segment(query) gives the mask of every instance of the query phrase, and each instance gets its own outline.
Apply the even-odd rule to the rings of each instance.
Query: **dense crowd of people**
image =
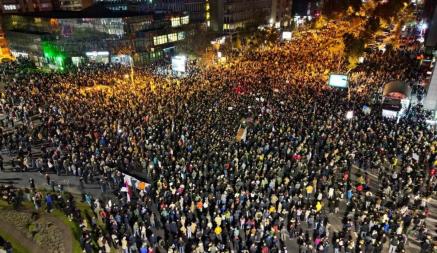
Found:
[[[287,252],[287,247],[296,242],[299,252],[383,252],[387,240],[390,253],[405,250],[409,236],[413,233],[422,253],[433,252],[433,228],[426,227],[425,219],[429,214],[427,202],[437,190],[434,164],[436,143],[435,131],[426,126],[420,105],[413,107],[416,117],[404,117],[399,120],[381,117],[381,101],[377,98],[385,82],[400,79],[414,86],[421,80],[416,63],[410,58],[418,52],[413,49],[392,49],[367,53],[364,62],[350,73],[350,91],[330,88],[326,84],[330,72],[346,72],[347,65],[341,52],[342,38],[348,25],[339,24],[297,38],[290,42],[242,52],[224,65],[193,68],[189,76],[177,78],[155,75],[148,70],[136,70],[134,85],[125,76],[130,70],[121,66],[89,65],[70,73],[20,73],[21,63],[0,64],[0,80],[6,84],[1,103],[3,113],[1,147],[12,158],[13,168],[22,171],[34,170],[81,177],[84,183],[99,182],[105,190],[120,190],[126,183],[120,170],[143,175],[149,186],[129,196],[120,192],[120,202],[95,200],[87,194],[85,201],[91,205],[97,217],[92,226],[77,218],[84,230],[81,239],[84,251],[93,252],[90,240],[94,237],[101,252],[110,252],[111,246],[126,252]],[[244,137],[236,139],[239,128],[245,128]],[[354,117],[346,119],[346,113],[351,111]],[[74,205],[67,209],[74,216]],[[363,107],[371,108],[371,113],[366,112]]]
[[[1,249],[5,250],[3,251],[7,253],[12,253],[13,251],[13,249],[11,243],[6,240],[2,237],[0,235],[0,249]]]

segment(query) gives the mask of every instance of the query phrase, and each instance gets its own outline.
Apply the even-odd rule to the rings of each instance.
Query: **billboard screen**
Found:
[[[329,78],[329,83],[328,81],[329,86],[339,88],[347,88],[348,86],[348,79],[347,75],[335,74],[331,74]]]
[[[398,113],[396,112],[398,111],[395,111],[383,109],[382,112],[382,116],[386,118],[396,118]]]
[[[284,31],[283,33],[282,31],[282,40],[286,41],[290,41],[292,38],[292,32],[288,31]]]
[[[178,72],[185,73],[186,69],[186,56],[180,55],[172,57],[171,63],[172,65],[172,69],[174,72]]]

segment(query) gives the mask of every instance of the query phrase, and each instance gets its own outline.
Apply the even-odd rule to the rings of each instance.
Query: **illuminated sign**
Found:
[[[282,31],[282,40],[289,41],[292,39],[292,32],[288,31],[284,31],[283,33]]]
[[[348,86],[348,79],[347,75],[333,74],[331,74],[328,82],[329,86],[339,88],[347,88]]]
[[[179,72],[184,73],[186,70],[186,60],[187,60],[186,56],[182,55],[180,55],[172,57],[171,64],[172,62],[172,70],[176,72]]]
[[[88,52],[84,53],[87,54],[85,55],[89,57],[104,56],[109,56],[109,52],[105,51],[91,51],[93,52]]]
[[[29,56],[29,54],[28,53],[16,51],[12,50],[11,52],[13,56],[17,58],[20,57],[28,58]]]

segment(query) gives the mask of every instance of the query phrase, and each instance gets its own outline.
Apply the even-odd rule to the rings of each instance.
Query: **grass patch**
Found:
[[[10,206],[6,201],[2,200],[0,200],[0,209],[6,209],[10,207]]]
[[[95,216],[94,212],[88,204],[88,203],[80,201],[78,201],[74,204],[76,204],[76,208],[78,208],[81,214],[82,218],[87,219],[89,225],[91,226],[91,218]],[[101,231],[105,231],[105,225],[101,220],[96,218],[96,224],[98,228],[100,228]],[[92,243],[95,249],[99,248],[98,247],[97,241],[94,239],[93,238]],[[113,249],[114,248],[111,248],[111,253]]]
[[[11,243],[13,250],[14,253],[24,253],[31,252],[31,250],[24,247],[21,243],[11,236],[8,232],[1,229],[1,225],[0,227],[0,235],[2,238],[10,243]],[[4,200],[0,200],[0,210],[5,210],[12,209],[12,207]]]
[[[58,219],[68,227],[72,233],[73,237],[72,248],[73,253],[81,253],[82,249],[80,243],[81,230],[78,224],[74,222],[69,220],[65,213],[58,209],[54,208],[50,214],[54,217]],[[82,218],[93,217],[94,213],[90,206],[87,203],[80,201],[80,196],[75,196],[75,204],[81,214]],[[0,235],[2,236],[13,245],[14,249],[14,253],[19,252],[19,253],[23,252],[24,253],[31,252],[31,250],[27,250],[18,244],[17,248],[11,239],[7,236],[3,236],[6,232],[0,230]],[[25,210],[29,211],[34,209],[33,203],[29,201],[23,201],[17,210]],[[0,210],[11,210],[14,208],[4,200],[0,199]],[[104,230],[105,224],[101,220],[97,219],[97,226]],[[46,189],[39,189],[40,192],[42,192],[44,196],[51,192]],[[96,250],[97,249],[97,245],[96,241],[92,240],[92,244]],[[44,204],[40,211],[46,210]],[[91,220],[88,220],[90,225]]]
[[[83,218],[84,217],[92,217],[96,215],[89,205],[85,202],[77,201],[76,206],[80,211]],[[104,231],[105,225],[100,219],[96,219],[97,223],[97,226]],[[91,223],[91,220],[88,221]]]
[[[32,210],[33,208],[33,203],[32,203],[28,201],[22,201],[20,205],[17,209],[18,211],[23,210]],[[8,202],[4,200],[0,200],[0,210],[13,210],[13,209],[12,205],[8,203]]]
[[[85,214],[90,214],[89,211],[92,212],[92,211],[89,205],[85,202],[78,201],[76,202],[76,206],[81,212],[82,216],[85,216]]]
[[[69,227],[74,237],[72,244],[72,247],[73,253],[78,253],[82,252],[82,248],[81,248],[79,240],[81,235],[81,232],[79,226],[73,222],[68,219],[66,215],[59,210],[54,210],[51,214],[60,220]]]
[[[28,249],[22,245],[21,244],[20,242],[16,240],[12,237],[6,232],[1,229],[0,230],[0,236],[4,239],[10,243],[11,243],[13,250],[14,253],[24,253],[31,252],[31,249]]]

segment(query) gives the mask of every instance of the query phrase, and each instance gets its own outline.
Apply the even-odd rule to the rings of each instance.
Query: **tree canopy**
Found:
[[[381,18],[386,19],[386,20],[396,16],[403,7],[407,5],[409,1],[407,0],[388,0],[383,3],[378,5],[375,9],[373,15]]]
[[[330,17],[334,16],[339,13],[343,13],[347,11],[350,6],[355,11],[359,11],[362,5],[362,1],[360,0],[326,0],[324,3],[323,9],[324,15]]]

